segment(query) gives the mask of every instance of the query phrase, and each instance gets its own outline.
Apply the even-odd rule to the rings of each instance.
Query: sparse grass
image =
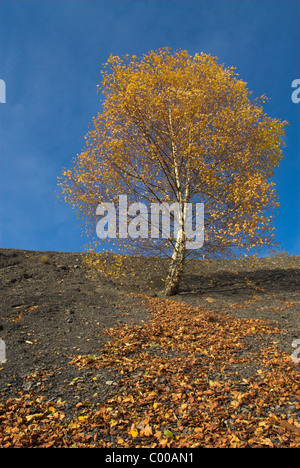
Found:
[[[50,263],[50,259],[48,255],[41,255],[39,258],[40,262],[45,264],[49,264]]]

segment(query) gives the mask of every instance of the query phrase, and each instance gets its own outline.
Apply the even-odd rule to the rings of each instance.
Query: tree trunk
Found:
[[[185,186],[183,189],[180,177],[180,166],[178,160],[177,148],[176,143],[176,139],[173,128],[172,115],[170,107],[169,109],[169,130],[171,138],[173,163],[174,167],[174,171],[176,192],[176,198],[180,205],[180,218],[179,220],[180,228],[177,234],[175,248],[172,257],[171,263],[166,281],[164,293],[165,295],[170,296],[177,294],[184,267],[186,245],[185,224],[186,214],[185,203],[188,202],[190,189],[190,179],[189,164],[188,162],[187,177],[185,182]]]
[[[164,293],[165,295],[170,296],[177,294],[181,278],[183,273],[184,267],[185,252],[186,240],[183,232],[177,239],[176,244],[172,258],[171,263],[166,281]]]

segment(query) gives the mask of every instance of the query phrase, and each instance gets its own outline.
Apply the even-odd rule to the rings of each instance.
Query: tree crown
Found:
[[[100,202],[115,201],[118,194],[127,194],[129,201],[168,202],[176,201],[181,204],[200,201],[205,204],[205,245],[201,253],[229,252],[233,248],[258,248],[273,241],[272,210],[279,205],[271,178],[283,155],[285,128],[287,122],[268,117],[262,108],[267,96],[251,100],[251,93],[243,80],[239,79],[234,67],[226,68],[218,63],[217,58],[203,53],[190,56],[186,50],[173,53],[167,48],[145,54],[142,58],[110,56],[102,71],[102,85],[98,88],[104,95],[102,110],[93,119],[92,128],[86,136],[86,147],[78,156],[72,169],[64,170],[60,183],[66,200],[94,223],[96,207]],[[170,250],[175,247],[171,239]]]

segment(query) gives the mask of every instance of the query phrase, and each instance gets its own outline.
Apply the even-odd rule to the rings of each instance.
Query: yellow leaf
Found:
[[[79,416],[78,419],[80,421],[86,421],[87,420],[87,416]]]
[[[26,416],[26,420],[29,422],[35,419],[41,419],[44,415],[44,413],[37,413],[35,414]]]
[[[235,409],[236,408],[238,407],[240,403],[238,401],[234,400],[235,401],[231,401],[231,407],[232,405]]]
[[[138,435],[139,434],[137,429],[133,429],[130,431],[130,435],[134,438],[136,438]]]

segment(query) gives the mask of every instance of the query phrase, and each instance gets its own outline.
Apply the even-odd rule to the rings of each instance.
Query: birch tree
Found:
[[[186,51],[172,52],[167,48],[151,51],[139,59],[135,56],[120,57],[111,55],[102,70],[102,82],[98,89],[103,93],[102,107],[92,121],[91,129],[86,136],[86,146],[76,158],[72,169],[64,169],[59,182],[65,200],[78,210],[91,225],[95,234],[96,210],[100,203],[116,201],[119,194],[126,194],[129,201],[165,204],[178,203],[179,211],[177,233],[154,243],[151,239],[125,238],[124,253],[141,246],[149,252],[157,249],[158,255],[170,257],[170,264],[165,283],[165,294],[172,295],[177,292],[187,259],[200,255],[228,255],[250,250],[257,252],[264,245],[271,245],[274,240],[274,210],[279,204],[272,177],[283,155],[285,128],[287,122],[267,116],[263,109],[267,96],[252,99],[246,83],[240,78],[233,67],[225,68],[216,57],[202,53],[192,56]],[[186,204],[204,203],[204,222],[205,240],[201,249],[189,249],[185,226],[186,216]]]

